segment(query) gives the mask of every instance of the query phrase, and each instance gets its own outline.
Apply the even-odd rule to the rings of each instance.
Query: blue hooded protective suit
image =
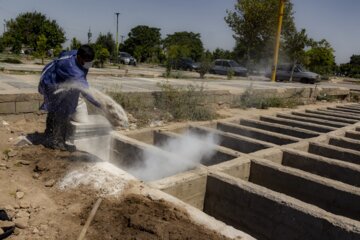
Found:
[[[38,89],[39,93],[44,96],[44,102],[40,108],[41,110],[45,110],[49,112],[55,112],[64,116],[68,116],[74,113],[76,110],[80,93],[79,88],[88,88],[89,86],[86,78],[88,70],[78,63],[77,58],[77,52],[75,49],[74,51],[64,52],[60,54],[59,58],[46,65],[42,72]],[[55,91],[59,89],[63,83],[77,86],[78,88],[69,90],[60,92],[55,94]],[[82,95],[95,106],[100,107],[100,104],[89,95],[83,92]]]

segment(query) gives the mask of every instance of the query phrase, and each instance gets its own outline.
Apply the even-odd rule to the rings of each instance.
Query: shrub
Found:
[[[253,90],[251,85],[242,95],[233,102],[233,106],[236,107],[245,109],[248,108],[267,109],[271,107],[286,108],[293,108],[296,106],[303,104],[297,96],[293,96],[289,98],[273,97],[265,97],[260,95],[254,94]]]
[[[234,70],[231,69],[227,71],[227,79],[230,80],[234,77],[235,73]]]
[[[159,109],[169,112],[175,120],[192,120],[197,121],[214,119],[216,115],[214,109],[211,107],[206,105],[206,99],[203,87],[198,88],[192,85],[189,85],[185,88],[176,88],[167,82],[157,85],[162,89],[155,97],[155,106]]]
[[[203,58],[200,63],[198,72],[199,72],[201,80],[202,79],[204,78],[206,73],[210,70],[211,66],[211,62],[209,58]]]
[[[321,94],[316,97],[316,100],[319,101],[323,101],[332,102],[340,99],[336,96],[332,95],[328,95],[325,93],[323,94]]]
[[[6,58],[2,60],[1,61],[1,62],[15,64],[22,64],[22,61],[16,58],[8,58],[10,57]]]
[[[97,48],[96,54],[96,58],[99,62],[100,63],[100,67],[103,68],[104,66],[105,61],[108,59],[109,59],[110,55],[109,51],[105,48],[99,48],[98,50]]]
[[[185,88],[176,88],[168,83],[167,82],[158,85],[161,90],[153,94],[153,100],[150,100],[142,95],[130,94],[124,94],[119,91],[115,92],[108,92],[109,95],[137,120],[137,126],[143,126],[147,125],[154,120],[160,120],[169,121],[173,120],[177,121],[186,120],[191,120],[198,121],[215,119],[216,115],[214,108],[206,105],[206,97],[202,87],[197,87],[190,85]]]

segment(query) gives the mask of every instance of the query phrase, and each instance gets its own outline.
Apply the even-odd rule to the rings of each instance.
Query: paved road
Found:
[[[242,91],[252,85],[252,88],[259,89],[297,88],[308,87],[314,87],[314,85],[307,85],[296,83],[271,83],[270,81],[258,80],[210,80],[202,81],[198,79],[194,80],[188,79],[169,79],[170,84],[176,86],[181,86],[185,87],[190,84],[195,85],[202,86],[207,90],[228,90],[232,92]],[[158,83],[162,83],[167,80],[163,78],[117,77],[105,76],[89,76],[88,78],[91,86],[101,90],[118,90],[126,92],[133,92],[154,91],[160,89],[157,85]],[[0,94],[13,93],[21,93],[36,92],[39,76],[37,75],[8,75],[0,74]],[[323,86],[329,86],[329,84],[320,84]],[[332,84],[333,87],[339,87],[335,84]]]
[[[183,86],[185,87],[190,84],[202,86],[207,90],[227,90],[233,92],[243,91],[250,86],[256,89],[270,89],[316,87],[312,85],[297,83],[273,83],[266,79],[259,77],[251,77],[252,80],[243,78],[231,80],[227,80],[222,76],[211,75],[212,79],[201,80],[196,78],[190,79],[169,79],[170,83],[175,86]],[[152,77],[148,78],[142,77],[118,77],[108,74],[100,74],[107,72],[117,73],[118,69],[96,69],[89,73],[88,79],[91,85],[96,88],[102,90],[117,90],[127,92],[133,92],[154,91],[159,89],[158,84],[166,81],[166,79],[158,77]],[[19,93],[32,93],[37,92],[37,86],[39,79],[39,74],[24,74],[20,75],[0,73],[0,94]],[[342,87],[360,90],[360,85],[356,84],[323,82],[319,86],[337,88]],[[160,69],[148,68],[140,68],[135,70],[140,74],[147,73],[160,73]],[[13,68],[29,70],[37,70],[41,68],[40,66],[32,65],[25,65],[21,66],[16,66]],[[193,73],[189,73],[187,76],[198,76]],[[132,69],[130,73],[135,73]]]

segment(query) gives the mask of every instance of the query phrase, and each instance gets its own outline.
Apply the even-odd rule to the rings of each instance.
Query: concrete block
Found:
[[[350,138],[356,140],[360,140],[360,133],[356,131],[348,131],[345,133],[345,137],[348,138]]]
[[[282,164],[283,155],[283,151],[280,149],[270,148],[272,149],[266,149],[261,151],[255,152],[257,153],[252,153],[251,156],[253,156],[257,158],[265,159],[278,164]],[[292,143],[290,146],[293,145]]]
[[[328,145],[326,144],[310,142],[308,150],[310,154],[311,153],[314,154],[333,159],[341,160],[347,162],[358,164],[360,164],[360,152],[346,149]]]
[[[39,101],[29,101],[27,102],[16,102],[15,105],[16,109],[16,113],[29,113],[39,111],[40,104]]]
[[[218,172],[222,172],[234,177],[244,180],[248,181],[250,174],[250,159],[242,157],[222,163],[212,166],[208,167],[210,171]]]
[[[360,166],[354,164],[323,157],[316,155],[304,152],[286,149],[283,153],[282,165],[298,169],[321,176],[339,181],[355,186],[360,187]]]
[[[41,94],[37,93],[22,93],[20,94],[0,94],[0,103],[5,102],[19,102],[36,101],[41,101],[43,100],[43,96]]]
[[[277,194],[264,188],[242,180],[234,178],[224,174],[216,173],[211,173],[208,178],[205,198],[204,211],[212,216],[248,233],[259,239],[285,239],[289,240],[302,239],[358,239],[360,236],[360,224],[358,222],[329,213],[311,205],[286,196]],[[277,228],[284,228],[279,230],[273,231]],[[282,235],[286,232],[286,237]]]
[[[189,129],[192,132],[199,134],[214,134],[219,140],[219,145],[224,147],[238,151],[244,153],[249,153],[258,151],[264,149],[269,148],[274,146],[275,145],[258,140],[246,137],[240,136],[235,134],[224,132],[214,129],[205,127],[195,126],[190,126]]]
[[[207,171],[204,169],[196,169],[191,171],[190,171],[173,176],[150,183],[150,186],[154,187],[163,191],[203,211],[203,207],[205,196],[206,185],[207,177]]]
[[[346,106],[340,105],[335,107],[341,109],[353,110],[360,113],[360,108],[358,107],[352,107],[345,105]]]
[[[16,113],[16,111],[15,102],[1,102],[0,105],[0,114],[12,114]]]
[[[264,121],[272,123],[281,124],[287,126],[297,127],[313,131],[318,132],[325,133],[336,130],[336,128],[325,126],[318,124],[313,124],[299,121],[291,120],[287,120],[279,118],[267,116],[261,116],[259,120]]]
[[[348,114],[350,113],[351,114],[360,114],[360,110],[349,109],[336,107],[335,108],[333,107],[328,107],[327,109],[335,111],[338,111],[342,113],[344,112]]]
[[[283,114],[281,113],[276,115],[277,117],[287,119],[311,123],[328,126],[336,128],[341,128],[346,126],[350,124],[336,122],[323,119],[319,119],[310,117],[306,117],[296,116],[289,114]]]
[[[343,148],[349,149],[357,151],[360,151],[360,141],[358,140],[354,140],[343,138],[339,138],[331,137],[329,140],[329,144],[332,145],[337,146]]]
[[[286,126],[280,124],[270,123],[267,122],[250,119],[241,119],[240,121],[240,125],[242,125],[260,129],[264,130],[283,134],[288,135],[295,137],[304,139],[305,138],[310,138],[319,136],[319,133],[314,131]]]
[[[351,124],[353,124],[357,122],[357,120],[353,120],[345,118],[339,117],[334,117],[325,115],[309,113],[299,112],[293,112],[290,114],[298,116],[309,117],[313,118],[326,120],[334,122],[341,122]]]
[[[251,182],[298,199],[317,206],[333,213],[355,219],[360,220],[360,192],[358,188],[345,184],[297,170],[263,161],[252,160],[251,164],[249,181]]]
[[[327,110],[321,109],[317,109],[319,110],[304,110],[307,112],[312,113],[325,115],[330,116],[340,117],[360,121],[360,116],[359,116],[355,114],[347,113],[342,113],[338,111]]]
[[[250,127],[243,126],[236,124],[229,123],[223,122],[218,122],[217,125],[217,129],[223,131],[248,137],[271,143],[278,145],[283,145],[287,144],[294,143],[300,140],[301,139],[297,138],[289,136],[271,132],[265,131],[263,130]]]

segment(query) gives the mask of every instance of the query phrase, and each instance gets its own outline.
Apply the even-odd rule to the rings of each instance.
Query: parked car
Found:
[[[173,60],[171,63],[173,69],[183,70],[196,71],[199,69],[199,63],[194,62],[192,59],[188,58],[181,58],[177,60]]]
[[[128,53],[126,52],[120,52],[119,55],[119,59],[120,63],[128,65],[132,65],[136,66],[137,62],[135,58]]]
[[[321,77],[320,75],[313,72],[308,71],[300,65],[296,65],[294,69],[293,76],[293,81],[295,81],[303,83],[308,83],[313,84],[321,81]],[[276,79],[276,81],[289,81],[291,76],[291,73],[293,66],[292,64],[283,64],[277,66]],[[271,77],[271,71],[268,71],[266,75],[266,77],[272,78]]]
[[[227,75],[229,71],[233,71],[234,75],[237,76],[248,76],[248,70],[237,63],[236,61],[223,59],[216,59],[213,63],[211,69],[208,71],[213,74]]]

